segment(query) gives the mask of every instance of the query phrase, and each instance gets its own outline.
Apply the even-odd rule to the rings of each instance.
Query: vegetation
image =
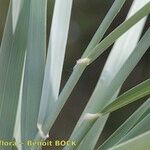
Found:
[[[123,95],[118,95],[121,87],[129,75],[146,52],[150,46],[150,28],[141,36],[147,17],[150,12],[150,0],[134,0],[127,17],[125,21],[121,24],[104,38],[103,37],[105,33],[124,4],[127,0],[115,0],[113,4],[83,54],[74,67],[71,75],[62,90],[60,92],[60,87],[66,47],[67,43],[73,0],[55,0],[50,36],[48,40],[48,49],[47,46],[47,0],[10,0],[8,13],[0,49],[0,139],[11,141],[15,140],[18,143],[15,149],[22,150],[37,150],[43,148],[35,146],[28,146],[24,144],[18,144],[30,139],[34,141],[45,141],[49,136],[49,132],[60,112],[87,66],[94,62],[109,47],[114,44],[95,88],[84,110],[71,135],[69,140],[77,142],[76,146],[65,146],[62,150],[94,150],[97,142],[102,132],[110,113],[144,97],[150,95],[150,78],[127,91]],[[150,99],[148,99],[97,149],[99,150],[135,150],[148,150],[150,146],[149,140],[150,136]],[[11,150],[15,148],[10,146],[8,147],[1,147],[0,149]],[[132,147],[136,144],[136,148]]]

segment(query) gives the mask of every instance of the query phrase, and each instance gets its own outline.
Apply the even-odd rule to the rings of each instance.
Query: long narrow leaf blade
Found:
[[[81,142],[82,139],[90,128],[92,127],[95,122],[99,117],[100,114],[96,114],[103,108],[99,108],[102,106],[98,104],[100,103],[99,99],[99,96],[101,96],[101,98],[106,100],[106,102],[111,99],[114,93],[123,83],[132,70],[150,46],[150,30],[149,28],[143,37],[138,44],[134,51],[129,57],[123,65],[117,74],[111,82],[110,84],[104,86],[105,88],[103,91],[99,90],[97,92],[97,89],[94,91],[97,93],[93,93],[93,96],[90,102],[87,106],[83,113],[70,138],[72,140],[76,140],[77,142]],[[88,117],[89,115],[87,114],[91,113],[93,117]],[[99,82],[96,88],[100,88],[99,87],[99,83],[100,84]],[[92,102],[93,98],[95,99],[94,103]],[[101,91],[102,93],[99,92]],[[105,90],[105,93],[104,91]]]
[[[137,122],[148,109],[150,109],[150,99],[149,99],[141,106],[126,120],[112,135],[97,149],[100,150],[105,150],[112,147],[112,146],[116,145],[117,142],[118,144],[118,140],[119,142],[121,138],[124,137]]]
[[[77,82],[79,78],[82,74],[87,65],[89,65],[90,61],[91,60],[87,57],[88,58],[82,58],[81,60],[77,61],[77,65],[74,68],[74,70],[66,85],[60,95],[59,98],[57,107],[55,109],[54,113],[51,113],[49,116],[49,118],[45,126],[45,128],[49,128],[53,125],[54,121],[58,115],[60,111],[65,103],[67,99],[70,94],[70,93]],[[146,15],[150,12],[149,11],[150,3],[146,3],[148,4],[146,5],[142,8],[134,15],[129,19],[133,22],[131,24],[127,24],[129,23],[129,20],[125,22],[114,31],[116,32],[114,32],[107,37],[101,42],[102,44],[98,44],[101,46],[96,46],[96,48],[94,48],[88,56],[92,56],[93,52],[97,51],[97,50],[99,51],[99,55],[98,56],[105,51],[108,45],[110,46],[119,36],[125,32],[131,27],[135,24]],[[109,41],[108,44],[104,45],[106,44],[103,45],[104,41],[106,40],[107,42],[107,40]],[[124,29],[122,28],[126,25],[129,25]],[[99,49],[102,45],[103,48],[101,49]],[[116,39],[112,39],[114,38],[114,34]],[[121,28],[121,33],[120,31]],[[118,37],[116,36],[118,35]],[[51,119],[52,118],[54,119]]]
[[[91,150],[93,150],[97,142],[97,140],[98,140],[101,133],[104,127],[108,117],[109,117],[109,114],[108,114],[104,116],[99,118],[94,124],[90,130],[88,132],[79,145],[77,149],[78,150],[86,149]],[[110,101],[113,101],[117,96],[120,90],[120,89],[116,91],[116,92]],[[94,134],[94,136],[91,140],[91,135],[92,137]]]
[[[101,113],[105,113],[104,114],[112,112],[122,107],[135,101],[141,98],[150,94],[150,79],[147,80],[138,85],[134,87],[130,90],[126,92],[117,98],[115,101],[111,103],[102,110]]]
[[[21,138],[22,142],[29,140],[33,140],[37,132],[37,125],[38,115],[39,109],[43,83],[44,71],[45,64],[46,48],[46,30],[47,4],[47,0],[32,0],[31,2],[30,11],[29,28],[27,46],[27,50],[25,66],[24,78],[23,85],[23,89],[21,107]],[[24,144],[22,149],[30,149],[30,147]]]
[[[1,48],[0,57],[0,84],[1,82],[0,91],[0,128],[1,126],[0,135],[1,139],[11,140],[13,135],[13,131],[16,117],[16,113],[17,109],[19,96],[22,73],[24,58],[26,46],[28,28],[29,12],[30,4],[30,0],[23,0],[23,6],[20,12],[19,18],[18,21],[13,38],[9,38],[4,40]],[[8,31],[13,31],[13,29],[11,26],[10,30],[8,27]]]
[[[128,31],[118,39],[113,48],[109,56],[104,68],[100,79],[101,81],[101,86],[102,86],[110,82],[122,65],[132,52],[134,49],[139,39],[146,20],[146,18],[145,18],[135,25]],[[103,119],[99,118],[87,134],[82,141],[79,146],[78,149],[87,149],[87,148],[92,150],[95,146],[97,141],[98,140],[101,133],[108,117],[106,114],[105,119]],[[128,14],[127,19],[133,15],[135,13],[148,2],[148,0],[144,0],[142,1],[138,0],[134,0],[133,4],[132,5]],[[110,101],[109,99],[109,102],[114,101],[119,92],[119,89]],[[101,104],[98,105],[102,106],[108,102],[104,102],[102,101],[104,100],[99,97],[99,101],[101,99]],[[130,42],[132,39],[132,44],[130,44]],[[93,137],[91,141],[91,136],[93,136]],[[116,56],[120,55],[119,56],[119,57]],[[99,89],[98,92],[100,91]],[[121,48],[121,52],[120,50]]]
[[[13,33],[15,33],[16,25],[17,27],[18,20],[20,13],[21,10],[23,5],[22,6],[23,2],[22,0],[12,0],[12,25]],[[21,112],[21,104],[20,106],[21,102],[21,95],[22,91],[20,89],[20,93],[19,98],[17,111],[15,124],[14,131],[14,136],[15,140],[20,142],[22,142],[18,140],[20,140],[21,133],[20,126],[21,118],[20,120]],[[21,88],[23,84],[23,76],[21,82]],[[25,73],[22,73],[22,77],[23,75]],[[24,72],[24,69],[23,70]]]
[[[143,28],[146,21],[146,17],[139,22],[130,29],[124,34],[120,37],[114,45],[112,50],[111,51],[100,78],[101,86],[101,89],[96,89],[99,91],[101,91],[104,84],[104,86],[110,83],[110,82],[117,73],[126,60],[130,55],[136,46],[137,43],[139,39]],[[78,150],[86,149],[93,150],[106,122],[108,117],[108,115],[106,115],[106,119],[105,120],[100,118],[98,119],[88,133],[84,138],[79,146]],[[127,18],[126,20],[132,16],[135,13],[148,2],[150,1],[148,0],[144,0],[142,1],[138,0],[134,0],[132,5],[127,16]],[[116,93],[109,101],[109,103],[113,101],[115,100],[119,92],[119,90],[118,89]],[[98,104],[103,107],[107,103],[108,103],[99,97],[99,100],[101,100],[101,104]],[[93,136],[92,140],[91,141],[91,136]],[[100,125],[103,124],[103,126]]]
[[[21,0],[12,0],[12,18],[13,24],[12,22],[13,28],[13,33],[14,33],[18,22],[18,18],[20,13],[20,11],[22,7],[23,1]]]
[[[22,144],[18,144],[21,143],[21,112],[22,98],[23,86],[24,74],[25,68],[26,54],[25,56],[23,68],[22,79],[21,80],[20,91],[18,104],[16,118],[14,130],[14,135],[13,136],[16,142],[17,142],[16,147],[18,147],[19,150],[23,149],[22,148]]]
[[[92,62],[106,49],[113,43],[119,38],[117,37],[119,37],[128,30],[135,24],[139,21],[144,17],[150,13],[150,2],[147,3],[147,4],[136,13],[127,20],[124,22],[111,33],[102,41],[88,54],[87,58],[91,59],[90,60],[90,62]]]
[[[58,97],[60,86],[62,71],[65,53],[67,40],[71,13],[72,4],[73,0],[68,0],[64,1],[60,0],[56,0],[55,5],[52,23],[50,38],[49,43],[47,59],[46,65],[45,72],[43,87],[41,101],[39,114],[38,121],[38,127],[41,128],[45,122],[45,119],[49,121],[49,115],[54,111],[55,107],[57,104]],[[46,131],[47,135],[48,131]]]
[[[121,139],[118,143],[122,143],[131,139],[135,137],[148,131],[150,131],[150,125],[149,127],[150,121],[150,112],[146,117],[137,124],[123,137]]]
[[[150,131],[147,132],[134,138],[119,145],[113,147],[108,150],[131,150],[129,149],[136,150],[149,150],[150,144],[149,140],[150,138]]]
[[[97,30],[89,44],[84,53],[82,57],[83,57],[83,58],[87,56],[90,51],[101,41],[106,31],[114,19],[115,17],[121,9],[126,0],[115,0],[113,4],[107,14]]]

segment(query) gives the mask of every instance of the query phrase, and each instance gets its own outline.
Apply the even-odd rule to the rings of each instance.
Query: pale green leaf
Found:
[[[147,113],[147,109],[148,111],[150,107],[150,99],[149,99],[141,106],[126,120],[112,135],[97,149],[100,150],[105,150],[113,146],[120,141],[120,139],[126,135],[132,128],[143,115],[146,111]]]
[[[150,112],[150,108],[137,120],[137,124],[138,123],[147,116]]]
[[[106,63],[104,67],[103,71],[99,80],[101,80],[98,82],[101,82],[102,86],[109,83],[117,73],[126,60],[130,55],[136,46],[137,43],[139,39],[146,20],[146,17],[139,22],[130,29],[124,34],[120,37],[114,45],[113,48],[110,53]],[[108,115],[105,115],[106,118],[102,120],[101,118],[98,119],[90,130],[84,138],[80,144],[78,148],[80,150],[84,149],[93,150],[101,133],[106,122],[108,117]],[[127,16],[127,19],[133,15],[135,13],[149,1],[150,0],[145,0],[141,1],[137,0],[134,0],[134,1],[131,7]],[[117,91],[113,97],[109,100],[109,103],[115,100],[119,92],[119,90],[117,90]],[[100,106],[103,107],[107,102],[99,97],[99,100],[101,100],[101,102]],[[91,141],[91,136],[93,136],[92,140]],[[103,126],[101,125],[102,123],[103,125]],[[118,56],[119,54],[119,58]]]
[[[107,150],[149,150],[150,146],[150,141],[149,143],[150,135],[150,131],[147,132],[132,139],[120,144],[109,149]]]
[[[126,61],[118,72],[116,76],[112,80],[109,84],[105,84],[102,88],[104,89],[100,90],[99,84],[101,84],[102,83],[98,82],[96,89],[93,94],[90,101],[87,106],[82,115],[73,132],[70,138],[70,140],[74,140],[78,142],[78,145],[86,134],[88,130],[92,127],[95,122],[99,117],[100,114],[97,112],[100,112],[102,108],[101,109],[101,105],[98,105],[101,103],[100,98],[105,100],[107,102],[111,99],[114,93],[122,84],[128,76],[138,62],[150,46],[150,29],[148,29],[148,30],[140,41],[135,49]],[[96,90],[99,89],[98,91]],[[91,116],[92,114],[92,118]]]
[[[144,17],[150,13],[150,2],[149,2],[145,4],[146,5],[142,7],[144,8],[142,8],[127,20],[124,22],[113,31],[103,40],[91,51],[90,52],[86,57],[90,59],[90,62],[92,62],[106,49],[110,46],[111,46],[111,44],[115,42],[118,38],[119,37],[128,30],[135,24],[139,21]]]
[[[12,0],[12,18],[13,24],[12,22],[13,28],[13,33],[14,33],[18,22],[18,18],[20,13],[20,11],[22,7],[23,1],[21,0]]]
[[[21,143],[21,111],[22,99],[23,85],[24,76],[25,66],[26,56],[25,56],[23,68],[22,77],[21,81],[20,90],[19,98],[17,111],[15,124],[14,131],[14,136],[12,137],[14,137],[16,142],[17,142],[17,145],[16,145],[18,148],[20,150],[22,149],[22,144],[18,144],[19,143]]]
[[[141,98],[150,94],[150,79],[147,80],[136,86],[131,89],[120,96],[113,102],[111,103],[102,110],[101,113],[104,114],[112,112],[135,101],[140,99]]]
[[[149,127],[150,121],[150,113],[137,124],[123,137],[118,141],[118,143],[122,143],[135,137],[148,131],[150,131],[150,125]]]
[[[12,24],[13,32],[14,33],[18,22],[19,14],[20,16],[20,11],[22,8],[23,1],[21,0],[12,0],[12,22],[13,20]],[[21,127],[20,129],[21,118],[20,120],[21,114],[21,97],[22,93],[21,95],[22,91],[20,90],[19,89],[20,93],[19,98],[17,111],[15,124],[13,136],[14,136],[15,140],[21,142],[20,140],[21,138],[20,139],[21,135],[21,129],[20,131]],[[22,78],[21,83],[21,88],[23,84],[23,77]],[[21,145],[19,145],[20,147],[18,148],[21,148]],[[23,76],[24,73],[21,75]],[[22,70],[24,71],[24,69]]]
[[[98,140],[101,133],[104,127],[108,117],[109,117],[109,114],[108,114],[104,116],[99,118],[94,124],[90,130],[88,132],[81,142],[77,148],[77,150],[87,149],[89,150],[93,150],[97,142],[97,140]],[[117,91],[114,95],[111,100],[112,101],[116,98],[119,92],[119,90],[117,90]],[[91,140],[92,135],[93,137]]]
[[[45,128],[51,128],[52,124],[53,126],[54,121],[58,115],[60,111],[65,103],[68,97],[73,89],[79,78],[82,74],[87,65],[89,65],[90,61],[90,59],[88,58],[83,58],[79,60],[78,60],[73,72],[62,91],[58,99],[58,103],[56,107],[54,112],[49,115],[49,118],[45,126]],[[150,7],[150,3],[145,6],[129,19],[131,21],[131,25],[128,20],[121,25],[111,34],[107,37],[101,42],[99,43],[106,43],[103,41],[108,40],[109,42],[103,48],[103,49],[99,49],[100,54],[104,52],[109,44],[111,45],[119,36],[125,32],[132,26],[135,24],[146,15],[149,13],[149,9],[148,8]],[[93,49],[89,55],[94,51],[96,50],[101,47],[97,46],[99,47],[95,46],[97,47]],[[111,40],[114,36],[114,34],[116,39]],[[127,26],[124,30],[123,28],[126,24]],[[54,118],[52,120],[52,122],[50,118]],[[98,45],[103,45],[104,44],[100,44]],[[121,28],[121,33],[120,31]],[[118,34],[118,37],[117,36]]]
[[[47,7],[47,0],[32,0],[30,6],[30,11],[29,28],[27,46],[27,51],[26,55],[25,68],[23,86],[22,92],[21,113],[21,141],[34,140],[35,136],[38,131],[37,126],[38,115],[39,109],[42,90],[45,63],[46,55],[46,27]],[[30,149],[30,147],[25,145],[22,145],[23,149]]]
[[[53,121],[53,117],[50,117],[52,113],[56,110],[58,99],[58,97],[60,86],[62,71],[64,60],[65,53],[68,35],[70,20],[73,0],[68,0],[64,1],[60,0],[56,0],[52,22],[51,32],[50,36],[49,43],[47,58],[45,70],[44,80],[42,92],[40,108],[38,120],[38,127],[40,131],[42,127],[42,129],[45,134],[48,134],[49,128],[45,128],[45,125],[47,121]]]
[[[115,17],[121,9],[126,0],[115,0],[113,4],[107,14],[97,30],[89,44],[84,53],[82,57],[84,57],[82,58],[86,57],[89,52],[101,41],[106,31],[114,19]]]
[[[0,84],[1,82],[0,89],[0,128],[1,126],[0,135],[1,139],[5,139],[10,140],[12,139],[14,126],[16,117],[16,113],[18,104],[19,95],[22,72],[23,65],[26,46],[28,28],[28,24],[30,8],[30,0],[23,0],[23,6],[20,12],[17,25],[14,33],[12,37],[12,33],[13,31],[12,24],[12,13],[13,12],[9,11],[10,13],[6,22],[6,27],[4,33],[4,37],[2,41],[1,51],[0,56]]]

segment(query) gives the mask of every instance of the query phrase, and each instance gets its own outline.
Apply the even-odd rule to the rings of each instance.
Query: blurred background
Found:
[[[71,74],[74,66],[76,62],[81,56],[91,39],[100,24],[114,1],[115,0],[74,0],[72,12],[70,28],[66,54],[63,73],[61,88],[62,89],[67,80]],[[50,140],[61,140],[68,139],[72,131],[91,95],[93,91],[98,80],[109,53],[112,47],[110,47],[107,51],[102,54],[98,59],[87,68],[78,83],[74,89],[65,106],[61,112],[54,125],[50,133]],[[131,115],[139,105],[141,105],[142,101],[136,102],[117,111],[111,114],[103,131],[102,135],[98,141],[98,145],[101,143],[120,126],[120,124],[124,122],[127,117]],[[149,49],[124,83],[122,88],[120,94],[131,88],[141,82],[150,77],[150,51]],[[120,12],[115,19],[110,27],[107,31],[104,37],[106,36],[114,29],[123,22],[133,1],[134,0],[127,0]],[[9,3],[9,0],[0,0],[0,42],[2,37]],[[54,0],[48,0],[48,9],[47,32],[47,37],[49,37],[53,8],[54,4]],[[147,30],[150,24],[150,17],[149,17],[145,26],[143,33]],[[54,149],[63,149],[59,147],[60,148],[51,148]]]

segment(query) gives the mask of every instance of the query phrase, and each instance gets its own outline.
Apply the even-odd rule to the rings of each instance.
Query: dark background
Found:
[[[69,33],[69,37],[68,41],[65,61],[61,88],[62,88],[71,74],[73,67],[78,59],[79,59],[90,41],[96,30],[102,21],[104,17],[114,1],[115,0],[74,0],[71,19],[71,23]],[[76,86],[73,91],[65,106],[61,112],[50,133],[50,140],[61,139],[67,139],[70,135],[73,129],[93,91],[99,77],[111,48],[111,47],[103,54],[92,64],[87,68]],[[127,79],[123,85],[122,89],[120,94],[141,82],[150,77],[150,51],[147,51],[146,53]],[[101,137],[98,143],[102,142],[123,122],[129,115],[133,113],[138,106],[142,103],[142,101],[138,101],[115,112],[111,114],[108,120]],[[132,4],[133,0],[127,0],[120,12],[115,19],[110,27],[107,31],[105,35],[107,35],[121,23],[123,22],[126,16],[131,4]],[[0,1],[0,39],[1,41],[4,26],[8,7],[9,0]],[[53,7],[54,1],[49,0],[48,9],[48,20],[47,35],[49,38],[49,33],[51,21]],[[149,17],[144,29],[143,34],[150,25],[150,17]],[[60,147],[56,149],[61,149]]]

